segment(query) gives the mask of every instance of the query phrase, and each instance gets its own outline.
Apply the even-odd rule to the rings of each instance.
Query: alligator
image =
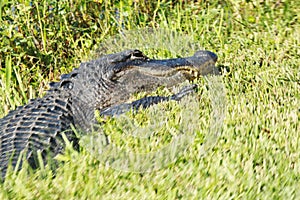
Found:
[[[77,149],[79,140],[72,128],[73,127],[85,133],[89,132],[97,122],[94,111],[98,110],[102,116],[114,116],[125,112],[131,109],[136,110],[140,108],[145,108],[163,101],[174,100],[178,101],[184,96],[190,93],[194,86],[187,87],[178,93],[170,96],[150,96],[128,103],[130,96],[135,93],[143,91],[152,91],[161,86],[170,87],[188,80],[192,80],[200,76],[215,73],[215,64],[217,60],[217,55],[209,51],[198,51],[191,57],[167,59],[161,60],[151,59],[146,56],[140,50],[127,50],[113,54],[105,55],[97,59],[86,62],[82,62],[79,67],[74,69],[68,74],[61,75],[59,82],[52,82],[44,97],[30,100],[28,104],[18,107],[0,120],[0,168],[2,180],[5,180],[7,169],[10,164],[15,169],[20,156],[33,168],[38,168],[38,151],[45,163],[49,157],[52,158],[58,154],[63,152],[65,145],[63,135],[72,142],[75,149]],[[22,166],[22,158],[20,163],[19,168]]]

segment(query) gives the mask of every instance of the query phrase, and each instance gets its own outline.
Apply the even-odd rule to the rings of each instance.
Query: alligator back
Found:
[[[70,124],[74,122],[72,116],[66,96],[64,98],[51,95],[46,95],[45,97],[32,100],[27,105],[18,107],[16,110],[10,111],[8,115],[2,119],[0,119],[0,169],[3,179],[4,178],[7,170],[7,166],[11,163],[15,167],[21,152],[24,152],[26,159],[33,168],[37,167],[36,156],[37,150],[40,150],[44,159],[49,151],[55,155],[59,153],[63,150],[63,146],[62,135],[60,133],[64,131],[68,139],[73,141],[75,138],[74,134],[70,129]]]

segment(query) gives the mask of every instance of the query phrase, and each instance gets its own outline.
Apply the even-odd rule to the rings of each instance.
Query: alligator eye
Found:
[[[71,90],[73,87],[73,82],[68,80],[64,80],[66,81],[62,81],[60,85],[61,88]]]

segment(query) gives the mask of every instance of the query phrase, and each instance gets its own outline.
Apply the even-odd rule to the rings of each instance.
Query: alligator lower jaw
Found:
[[[171,79],[173,78],[175,79],[183,75],[183,76],[187,78],[185,79],[192,80],[199,77],[202,74],[200,73],[199,73],[198,69],[195,68],[190,66],[182,66],[180,67],[163,71],[160,71],[156,73],[152,71],[144,70],[139,69],[140,73],[141,73],[144,75],[149,76],[155,78],[167,78]]]

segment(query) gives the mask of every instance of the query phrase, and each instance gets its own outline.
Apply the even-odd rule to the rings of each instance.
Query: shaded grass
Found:
[[[134,8],[140,11],[138,15],[129,10],[132,5],[122,2],[118,4],[98,4],[105,7],[103,20],[94,22],[86,12],[88,4],[77,4],[81,14],[75,15],[88,18],[89,25],[77,28],[79,35],[73,34],[75,29],[71,23],[62,23],[57,32],[53,31],[53,38],[49,37],[49,32],[41,30],[37,34],[40,47],[36,48],[37,54],[32,55],[22,48],[15,52],[6,50],[15,46],[1,39],[1,109],[2,116],[17,105],[23,104],[30,98],[43,94],[49,81],[58,78],[58,74],[68,72],[83,59],[87,60],[90,50],[95,50],[94,46],[105,38],[125,28],[131,29],[137,26],[154,26],[171,29],[190,35],[202,47],[216,52],[219,57],[219,64],[227,66],[228,71],[222,76],[227,94],[227,111],[222,132],[215,146],[207,151],[205,155],[198,155],[208,132],[211,107],[206,83],[201,79],[197,81],[201,86],[196,96],[189,97],[198,99],[199,123],[189,125],[198,129],[195,140],[177,161],[160,170],[149,173],[134,173],[119,171],[108,167],[97,159],[84,148],[79,153],[68,147],[64,156],[64,161],[54,174],[46,165],[45,170],[38,170],[28,175],[25,168],[17,175],[12,174],[0,187],[0,199],[21,198],[33,199],[42,198],[90,198],[169,199],[181,198],[234,199],[299,199],[299,129],[300,106],[299,42],[300,38],[299,15],[299,3],[292,1],[223,1],[212,3],[204,2],[173,3],[166,1],[154,5],[142,4]],[[131,148],[140,147],[136,141],[123,135],[122,128],[115,129],[121,125],[113,120],[105,125],[106,130],[112,129],[111,133],[121,147]],[[175,113],[180,112],[181,104],[172,103],[160,105],[161,110],[166,109],[173,118],[165,123],[166,127],[178,127]],[[24,17],[21,13],[15,22],[25,27],[26,21],[35,19],[37,24],[43,24],[47,13],[41,4],[40,17],[36,19],[32,16]],[[169,142],[171,136],[163,131],[154,137],[151,148],[158,148]],[[142,123],[149,119],[155,119],[156,115],[144,110],[136,116],[137,123]],[[43,46],[52,44],[61,45],[60,50],[54,51]],[[35,37],[26,28],[20,39],[26,36]],[[8,30],[13,32],[14,28],[2,27],[2,38],[6,37],[3,33]],[[101,31],[92,31],[93,24],[97,24]],[[61,1],[60,6],[71,7],[67,2]],[[161,139],[162,143],[156,146],[155,139]],[[64,47],[65,42],[62,38],[67,39],[71,43]],[[155,93],[165,94],[169,91],[160,90]],[[114,8],[119,9],[119,16],[116,16]],[[2,9],[2,21],[6,12]],[[8,37],[10,42],[16,40]],[[43,62],[44,55],[48,56]]]

